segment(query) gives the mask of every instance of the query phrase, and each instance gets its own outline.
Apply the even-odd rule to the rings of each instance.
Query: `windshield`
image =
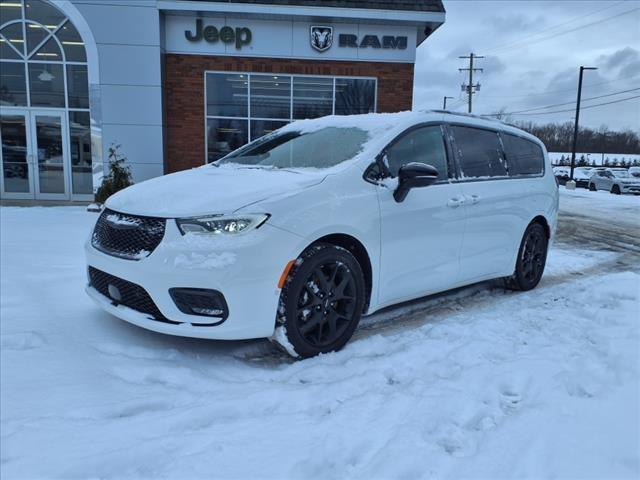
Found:
[[[253,143],[234,151],[216,163],[221,164],[234,163],[236,164],[282,168],[326,168],[336,165],[352,158],[361,151],[368,138],[367,132],[359,128],[324,127],[316,131],[306,133],[296,132],[287,132],[266,136]]]

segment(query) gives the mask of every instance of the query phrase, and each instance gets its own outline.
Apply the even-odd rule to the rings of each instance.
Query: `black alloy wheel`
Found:
[[[616,184],[615,183],[612,187],[611,192],[612,194],[619,195],[621,194],[620,186]]]
[[[514,274],[506,280],[507,287],[515,290],[526,291],[533,289],[538,285],[543,274],[546,263],[548,244],[548,239],[545,228],[540,223],[532,223],[527,228],[523,236],[519,251]]]
[[[353,255],[347,250],[332,245],[322,244],[311,247],[303,253],[290,273],[281,293],[278,323],[285,327],[287,339],[299,356],[306,357],[337,350],[343,347],[351,337],[362,315],[365,293],[364,279],[361,267]]]
[[[592,191],[597,191],[595,184],[591,183],[589,183],[589,190]]]

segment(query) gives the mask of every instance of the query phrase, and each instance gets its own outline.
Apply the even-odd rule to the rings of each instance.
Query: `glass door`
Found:
[[[67,170],[69,163],[67,159],[68,154],[65,116],[61,113],[44,111],[31,111],[31,161],[34,172],[34,194],[36,199],[69,199],[68,174]]]
[[[42,110],[22,111],[3,108],[0,117],[0,161],[2,165],[1,188],[2,198],[19,199],[65,200],[70,198],[70,169],[67,127],[65,115],[61,112]]]
[[[28,113],[3,109],[0,115],[0,162],[2,166],[2,174],[0,178],[0,185],[3,198],[24,199],[34,199],[33,176],[29,146],[30,130],[30,118]]]

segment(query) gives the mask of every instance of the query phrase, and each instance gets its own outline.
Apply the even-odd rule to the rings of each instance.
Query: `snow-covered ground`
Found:
[[[365,319],[355,338],[343,351],[294,363],[264,341],[223,343],[163,336],[128,325],[99,310],[83,293],[85,278],[82,244],[97,216],[78,208],[4,208],[0,209],[1,249],[0,476],[4,478],[141,478],[145,477],[249,479],[438,478],[636,478],[640,476],[640,255],[620,240],[616,251],[586,250],[563,225],[540,288],[528,293],[505,292],[490,282],[386,311]],[[562,189],[562,214],[621,229],[638,227],[639,198]]]

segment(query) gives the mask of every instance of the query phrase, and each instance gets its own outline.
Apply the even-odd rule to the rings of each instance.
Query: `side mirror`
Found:
[[[400,168],[398,175],[398,186],[393,195],[396,202],[400,203],[404,201],[407,195],[412,188],[426,187],[437,181],[438,177],[438,172],[436,168],[430,165],[419,163],[408,163]]]

